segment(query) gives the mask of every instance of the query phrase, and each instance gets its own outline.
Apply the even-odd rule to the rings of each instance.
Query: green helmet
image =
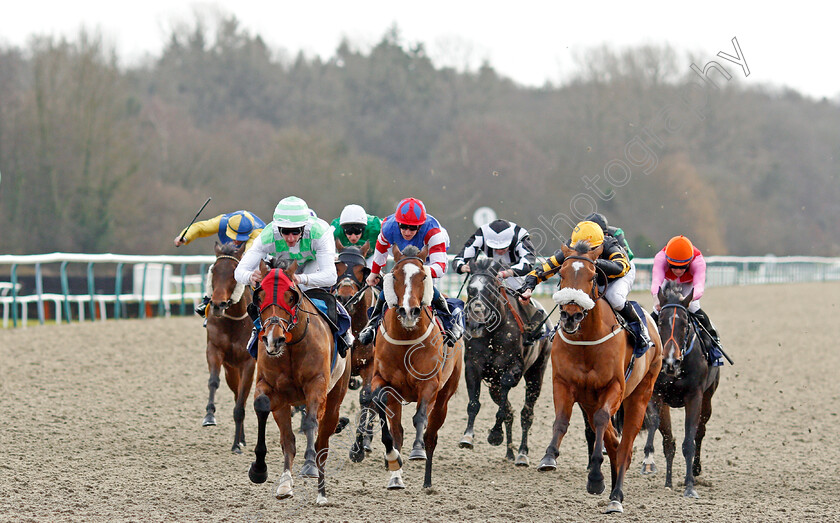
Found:
[[[306,203],[303,199],[294,196],[290,196],[281,200],[276,206],[273,217],[275,227],[286,227],[288,228],[305,226],[315,215],[308,207]]]

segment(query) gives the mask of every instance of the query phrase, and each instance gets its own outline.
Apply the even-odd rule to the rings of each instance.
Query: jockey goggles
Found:
[[[342,228],[346,235],[360,235],[365,231],[365,226],[353,224],[354,225],[343,225]]]
[[[399,227],[399,228],[403,230],[415,231],[419,230],[420,225],[412,225],[401,223],[400,222]]]
[[[299,236],[303,234],[304,227],[296,227],[292,228],[282,227],[278,227],[279,231],[281,235],[292,235]]]

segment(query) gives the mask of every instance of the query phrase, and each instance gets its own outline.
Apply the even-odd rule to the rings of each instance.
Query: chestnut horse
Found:
[[[564,259],[560,271],[560,290],[553,296],[560,307],[560,323],[552,347],[552,381],[556,415],[553,427],[553,436],[539,467],[540,471],[555,470],[559,444],[568,429],[574,403],[579,402],[595,432],[595,450],[591,453],[587,489],[590,494],[601,494],[604,490],[604,478],[600,468],[604,459],[601,449],[605,448],[610,459],[612,488],[606,513],[623,512],[623,481],[631,460],[633,443],[642,425],[646,408],[662,364],[661,342],[647,313],[645,317],[654,346],[641,357],[635,359],[630,334],[620,327],[609,303],[598,293],[596,261],[602,252],[603,246],[590,250],[588,241],[580,241],[572,248],[562,245]],[[610,419],[622,405],[624,409],[624,424],[620,443]]]
[[[291,407],[303,404],[306,408],[302,426],[307,440],[301,477],[318,478],[317,505],[327,504],[324,467],[329,451],[329,438],[334,432],[339,418],[339,409],[347,390],[350,376],[350,368],[345,359],[334,353],[334,339],[330,327],[311,300],[293,283],[297,261],[284,271],[275,267],[267,272],[253,298],[259,307],[263,329],[259,336],[259,346],[254,406],[258,421],[258,438],[255,450],[256,460],[250,466],[249,477],[253,483],[264,483],[267,479],[265,431],[268,414],[272,413],[280,431],[285,467],[274,495],[280,500],[293,496],[292,466],[295,454],[295,437],[291,422]]]
[[[687,296],[681,295],[683,285],[669,280],[659,291],[659,302],[661,306],[658,321],[659,335],[665,340],[663,344],[664,358],[663,367],[656,382],[648,409],[648,436],[645,447],[645,456],[642,466],[642,474],[650,474],[656,471],[653,455],[653,441],[657,427],[662,435],[666,464],[665,486],[672,489],[672,469],[676,444],[671,428],[670,408],[685,407],[685,432],[682,449],[686,464],[684,497],[699,498],[695,488],[695,476],[701,473],[700,449],[712,411],[711,400],[718,386],[720,378],[719,367],[711,366],[704,351],[704,344],[687,308],[693,298],[693,287]]]
[[[463,344],[460,340],[451,348],[444,343],[442,333],[429,307],[433,297],[432,274],[424,265],[428,255],[428,246],[419,251],[416,247],[408,246],[401,252],[395,245],[393,252],[395,264],[391,272],[383,280],[383,288],[389,307],[385,313],[375,343],[374,369],[372,382],[373,394],[372,405],[380,417],[387,470],[392,471],[387,489],[405,488],[402,478],[402,459],[400,454],[403,438],[401,419],[403,402],[417,402],[417,409],[413,419],[416,435],[409,459],[426,459],[423,488],[431,487],[432,462],[440,428],[446,418],[448,402],[457,389],[463,366]]]
[[[351,366],[351,376],[359,376],[362,382],[359,397],[361,412],[356,432],[356,440],[350,450],[350,459],[355,462],[363,461],[366,453],[371,452],[371,445],[373,418],[370,407],[371,395],[371,382],[373,371],[373,344],[363,345],[358,341],[359,333],[368,321],[367,310],[373,305],[375,298],[374,290],[364,283],[370,271],[366,264],[365,258],[371,245],[367,242],[360,247],[352,246],[344,247],[336,240],[338,259],[335,264],[338,278],[333,292],[351,317],[352,332],[355,339],[352,349]]]
[[[216,426],[215,411],[215,394],[220,384],[220,369],[224,365],[226,382],[234,395],[235,403],[233,414],[235,425],[235,435],[231,451],[240,455],[245,444],[244,429],[245,403],[251,389],[256,363],[246,349],[252,327],[246,310],[252,299],[251,292],[234,280],[234,271],[245,249],[245,242],[238,249],[232,242],[224,245],[215,244],[216,260],[210,268],[207,276],[205,294],[211,298],[207,308],[206,334],[207,338],[206,356],[210,374],[208,382],[209,396],[203,426]]]

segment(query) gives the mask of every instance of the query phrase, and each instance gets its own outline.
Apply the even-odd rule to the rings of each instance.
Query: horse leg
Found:
[[[206,413],[201,426],[215,426],[217,423],[215,417],[215,394],[220,385],[220,373],[222,362],[222,356],[220,351],[208,343],[207,350],[207,358],[210,375],[208,381],[209,398],[206,407]]]
[[[465,378],[469,401],[467,408],[468,418],[467,425],[462,439],[459,443],[459,448],[474,449],[474,423],[481,406],[479,399],[481,391],[482,372],[479,363],[468,359],[465,363]]]
[[[595,433],[591,426],[587,415],[582,405],[579,405],[581,412],[583,416],[585,437],[587,444],[588,453],[587,454],[587,472],[591,465],[591,458],[594,451],[595,441]]]
[[[662,435],[663,441],[663,450],[666,460],[666,467],[665,488],[672,489],[672,469],[676,446],[672,431],[670,408],[667,404],[664,404],[660,410],[660,419],[659,430]]]
[[[373,368],[372,364],[368,363],[364,368],[360,369],[360,375],[364,381],[359,394],[359,401],[361,410],[356,431],[356,439],[351,448],[349,454],[351,461],[356,462],[361,462],[364,458],[366,453],[371,451],[370,443],[371,443],[375,413],[371,407],[371,380]]]
[[[257,386],[256,396],[254,402],[254,408],[257,416],[258,426],[258,430],[257,443],[255,447],[255,453],[256,459],[251,465],[249,469],[249,477],[252,482],[257,483],[264,483],[268,478],[265,456],[267,452],[265,441],[265,433],[266,423],[270,410],[270,401],[259,382]]]
[[[233,419],[238,420],[239,428],[239,436],[238,441],[240,448],[246,445],[244,430],[245,403],[250,395],[251,388],[253,384],[253,379],[256,367],[256,361],[251,358],[249,358],[240,369],[240,379],[237,397],[237,405],[241,404],[241,408],[238,412],[235,406]]]
[[[416,434],[412,450],[409,456],[409,460],[426,460],[427,458],[423,437],[428,420],[428,412],[429,402],[425,398],[418,402],[416,412],[412,419],[413,424],[416,430]]]
[[[700,455],[702,441],[705,435],[706,428],[706,424],[710,418],[712,413],[712,406],[711,401],[717,386],[717,380],[720,378],[716,378],[712,386],[704,390],[699,424],[696,438],[695,439],[696,448],[693,469],[694,476],[699,476],[702,471]]]
[[[522,437],[521,442],[515,462],[515,466],[522,466],[527,467],[529,464],[528,454],[529,450],[528,445],[528,436],[533,420],[534,410],[534,406],[541,392],[541,388],[545,367],[545,362],[536,361],[528,370],[524,375],[526,389],[524,406],[521,412],[521,423]]]
[[[559,455],[559,445],[568,429],[574,400],[573,394],[569,387],[555,379],[553,380],[555,415],[552,438],[538,467],[538,471],[552,471],[556,470],[556,460]]]
[[[304,385],[304,395],[306,399],[306,412],[301,422],[301,428],[304,432],[306,439],[306,449],[304,455],[304,463],[301,470],[300,475],[306,478],[318,478],[319,476],[316,460],[315,439],[319,424],[317,421],[323,417],[326,404],[326,382],[322,379],[313,381]]]
[[[429,416],[428,425],[425,432],[424,441],[427,455],[423,488],[432,488],[432,468],[433,456],[438,439],[438,432],[445,420],[448,409],[448,403],[451,397],[456,391],[460,377],[461,371],[457,363],[455,368],[447,381],[434,399],[433,407]]]
[[[329,438],[333,434],[338,423],[341,404],[348,388],[351,372],[349,363],[345,368],[344,374],[340,380],[327,395],[324,409],[322,409],[323,415],[318,422],[318,433],[316,443],[316,450],[318,474],[318,493],[316,504],[324,506],[327,502],[325,486],[326,485],[324,468],[329,455]]]
[[[701,391],[698,390],[688,398],[686,398],[685,409],[685,433],[682,448],[686,466],[685,484],[684,497],[695,498],[699,498],[699,494],[695,490],[694,485],[693,464],[696,450],[695,441],[700,420],[703,397]]]
[[[614,452],[614,442],[610,446],[605,445],[605,438],[608,431],[608,427],[611,427],[610,414],[611,405],[606,403],[596,410],[589,421],[595,433],[595,439],[588,469],[587,488],[587,493],[598,495],[602,493],[605,489],[604,477],[601,471],[601,467],[604,459],[604,453],[600,450],[606,447],[608,452]],[[614,461],[612,455],[610,457],[611,463]]]
[[[653,474],[657,471],[653,455],[655,450],[654,445],[654,437],[660,421],[660,411],[662,404],[662,397],[654,393],[647,407],[647,411],[645,420],[645,424],[648,432],[644,449],[645,454],[641,468],[641,473],[644,475]]]
[[[612,468],[614,479],[610,499],[606,513],[623,512],[622,502],[624,498],[622,487],[624,478],[631,461],[634,441],[641,428],[654,385],[659,373],[659,366],[652,365],[647,374],[632,392],[621,404],[624,410],[624,416],[622,434],[615,458],[610,454]]]
[[[224,364],[225,374],[225,378],[228,386],[234,394],[235,405],[233,411],[233,417],[235,424],[234,440],[231,449],[232,453],[241,454],[242,452],[239,443],[243,428],[244,414],[244,399],[240,402],[240,388],[241,378],[239,369],[227,363]]]
[[[274,496],[278,499],[285,499],[294,495],[293,488],[293,478],[292,473],[294,457],[296,453],[295,436],[291,421],[291,416],[292,410],[290,404],[283,404],[273,411],[273,416],[280,432],[281,440],[281,444],[284,456],[284,470],[277,485]]]
[[[503,384],[500,386],[490,386],[489,388],[491,397],[498,406],[495,423],[488,435],[488,443],[495,446],[501,444],[507,436],[506,460],[513,462],[515,458],[512,446],[512,427],[514,412],[508,400],[510,387],[503,378]],[[502,434],[502,425],[505,424],[505,435]]]
[[[372,397],[372,403],[373,407],[380,419],[382,438],[382,442],[385,448],[385,461],[386,469],[391,472],[391,477],[387,485],[387,489],[404,489],[405,487],[401,476],[402,470],[402,459],[399,452],[394,446],[394,441],[388,425],[389,414],[386,414],[386,410],[390,413],[394,413],[388,407],[388,393],[392,388],[380,385],[375,387]],[[399,400],[391,402],[399,404]]]

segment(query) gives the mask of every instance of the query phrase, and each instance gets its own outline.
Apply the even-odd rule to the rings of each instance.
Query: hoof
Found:
[[[289,498],[294,496],[293,488],[291,484],[282,484],[277,487],[275,494],[276,499],[280,500]]]
[[[604,512],[605,514],[618,513],[624,513],[622,503],[616,500],[613,500],[608,504],[606,509]]]
[[[695,499],[699,499],[700,497],[696,490],[692,487],[687,487],[684,493],[684,497],[689,498]]]
[[[356,443],[354,443],[349,452],[349,456],[351,461],[355,463],[358,463],[363,461],[365,457],[365,453],[363,449],[359,449]]]
[[[491,430],[488,436],[487,440],[490,445],[494,446],[498,446],[502,444],[504,439],[503,434],[501,430],[495,431],[497,430]]]
[[[603,478],[597,481],[593,480],[587,480],[587,493],[595,495],[599,495],[603,493],[605,489],[605,483]]]
[[[344,428],[348,425],[350,421],[348,417],[340,417],[338,421],[337,425],[335,429],[334,434],[338,434],[342,432]]]
[[[361,387],[363,382],[361,378],[362,377],[355,376],[350,378],[348,386],[350,390],[357,390]]]
[[[411,452],[409,456],[409,461],[418,461],[427,459],[426,451],[421,448],[414,448]]]
[[[516,458],[515,463],[514,461],[515,466],[522,467],[528,467],[529,465],[529,459],[527,455],[523,453],[520,453]]]
[[[369,454],[372,452],[372,448],[369,440],[363,443],[363,446],[365,453]]]
[[[541,461],[539,465],[537,470],[541,472],[555,471],[557,467],[556,466],[556,460],[549,456],[545,456]]]
[[[325,506],[328,502],[328,501],[326,497],[319,493],[316,500],[316,505],[321,506]]]
[[[267,467],[264,463],[261,468],[257,466],[256,462],[252,462],[248,472],[249,478],[252,482],[260,484],[265,482],[268,476],[267,471]]]
[[[207,414],[204,419],[202,423],[202,426],[216,426],[217,424],[216,420],[213,414]]]
[[[232,453],[241,455],[242,454],[242,450],[239,445],[234,445],[231,450],[232,452]]]
[[[657,470],[655,463],[651,462],[652,463],[644,463],[643,461],[642,465],[641,474],[643,475],[647,475],[654,474],[658,471]]]
[[[465,435],[459,443],[459,447],[461,448],[468,449],[473,449],[474,447],[474,437],[471,435]]]
[[[309,478],[318,478],[318,470],[316,466],[313,461],[306,461],[302,467],[300,473],[300,477]]]
[[[389,490],[405,489],[405,485],[401,477],[401,474],[397,473],[400,471],[396,471],[398,472],[392,474],[392,476],[389,481],[386,488]]]

